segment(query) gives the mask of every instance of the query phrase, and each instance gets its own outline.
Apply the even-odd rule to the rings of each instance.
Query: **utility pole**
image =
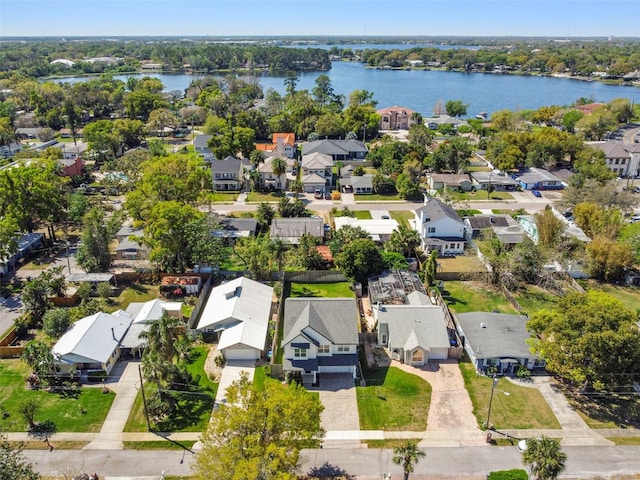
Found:
[[[144,388],[142,375],[140,365],[138,365],[138,369],[140,382],[140,386],[143,402],[146,422],[148,431],[151,431],[149,416],[146,399]]]

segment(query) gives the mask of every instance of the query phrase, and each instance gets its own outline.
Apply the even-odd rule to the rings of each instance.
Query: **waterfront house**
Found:
[[[380,115],[379,130],[395,130],[399,129],[408,130],[415,122],[416,116],[412,115],[417,112],[407,108],[396,106],[393,106],[377,110],[378,115]]]

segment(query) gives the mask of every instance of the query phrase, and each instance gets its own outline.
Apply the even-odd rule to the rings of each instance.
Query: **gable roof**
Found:
[[[302,176],[300,181],[303,185],[314,184],[323,184],[323,186],[326,182],[326,179],[323,177],[315,173],[309,173],[311,174],[306,174]]]
[[[215,159],[211,162],[211,166],[212,172],[219,173],[236,173],[241,172],[244,167],[249,165],[248,161],[242,160],[232,156],[229,156],[222,160]]]
[[[299,237],[306,233],[307,233],[319,238],[323,238],[324,234],[323,218],[296,217],[298,218],[277,218],[273,219],[270,230],[271,237],[276,238],[284,238]]]
[[[446,185],[460,185],[465,182],[470,182],[471,180],[469,174],[441,174],[435,173],[431,175],[431,179],[433,183],[442,183]]]
[[[266,157],[263,163],[258,164],[257,168],[259,172],[264,173],[273,173],[273,163],[274,159],[282,157],[273,156],[273,157]],[[281,159],[286,161],[287,167],[287,172],[291,171],[294,167],[295,159],[283,158]]]
[[[345,187],[360,188],[362,189],[373,188],[373,182],[374,174],[365,174],[361,176],[352,175],[345,177],[341,177],[340,182],[341,186]]]
[[[202,135],[197,135],[194,140],[194,148],[197,149],[202,149],[200,150],[208,149],[208,142],[211,137],[212,139],[212,135],[200,134]]]
[[[590,146],[594,148],[598,149],[604,152],[606,158],[631,158],[631,155],[625,145],[619,142],[608,141],[606,142],[585,142]]]
[[[395,106],[392,106],[377,110],[376,114],[377,113],[381,115],[396,112],[403,115],[408,115],[410,116],[415,111],[408,108],[394,105]]]
[[[513,225],[517,225],[517,223],[511,216],[504,214],[483,214],[467,217],[466,220],[473,229],[481,229],[493,227],[505,227]]]
[[[451,345],[446,327],[444,313],[442,307],[433,305],[389,305],[375,310],[379,326],[386,324],[389,335],[389,348],[402,348],[408,350],[420,347],[426,350],[433,348],[447,348]]]
[[[171,312],[180,312],[182,307],[182,302],[169,302],[158,299],[154,299],[146,302],[134,302],[130,303],[125,312],[133,319],[132,324],[143,323],[148,323],[160,319],[164,311]]]
[[[219,217],[218,220],[222,228],[218,230],[213,230],[212,235],[216,237],[233,238],[247,237],[252,235],[256,232],[257,226],[257,220],[254,218],[243,218]]]
[[[334,219],[336,230],[338,230],[344,226],[360,227],[372,236],[387,235],[391,235],[398,227],[398,222],[394,219],[361,219],[350,217],[335,217]]]
[[[307,154],[302,156],[301,165],[303,169],[325,169],[328,167],[332,167],[334,163],[332,157],[324,153],[318,152]]]
[[[465,342],[469,343],[475,354],[477,359],[502,357],[529,358],[536,357],[531,353],[526,341],[531,336],[525,327],[529,317],[523,315],[483,312],[457,313],[456,317],[461,331],[465,338]]]
[[[310,142],[303,145],[302,149],[304,155],[318,152],[333,156],[336,155],[347,155],[353,152],[362,152],[367,153],[368,149],[364,143],[358,140],[338,140],[324,139]]]
[[[457,213],[452,207],[433,197],[427,197],[426,203],[421,207],[414,211],[420,215],[420,214],[424,213],[427,218],[431,221],[436,221],[445,218],[449,218],[458,222],[463,222],[459,215]]]
[[[285,299],[283,345],[290,343],[294,338],[302,333],[308,328],[335,344],[358,344],[357,324],[358,318],[355,298],[314,298],[299,297]]]
[[[529,184],[540,182],[548,181],[561,182],[560,178],[548,171],[544,169],[532,167],[518,174],[517,175],[518,180],[524,183]]]
[[[132,322],[132,318],[126,312],[117,311],[112,314],[100,312],[77,321],[58,341],[51,350],[56,360],[67,363],[107,363],[109,359],[118,346]]]

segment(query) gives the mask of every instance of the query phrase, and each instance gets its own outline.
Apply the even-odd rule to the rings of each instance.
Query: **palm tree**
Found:
[[[302,192],[304,188],[302,183],[300,180],[296,180],[291,183],[290,188],[291,191],[294,192],[294,198],[298,199],[298,194]]]
[[[276,263],[279,275],[279,278],[282,282],[283,278],[283,274],[282,272],[286,253],[287,249],[287,245],[281,238],[275,238],[270,240],[270,250]]]
[[[287,168],[287,164],[285,160],[279,157],[275,157],[272,161],[272,170],[277,179],[281,189],[285,187],[286,182],[281,182],[281,176],[286,172]]]
[[[339,161],[338,160],[335,164],[336,172],[337,173],[336,178],[336,190],[340,191],[340,172],[341,170],[344,166],[343,162]]]
[[[395,229],[387,243],[387,250],[399,252],[406,257],[410,257],[414,251],[421,244],[418,232],[404,224],[400,224],[396,230]]]
[[[426,453],[418,448],[416,443],[412,441],[408,441],[404,446],[395,447],[393,451],[394,455],[392,459],[394,463],[403,467],[404,480],[409,480],[409,474],[413,472],[418,461],[426,456]]]
[[[566,454],[561,450],[559,441],[543,436],[539,438],[532,438],[527,441],[527,448],[523,455],[523,463],[530,466],[531,473],[539,480],[555,480],[565,470]]]

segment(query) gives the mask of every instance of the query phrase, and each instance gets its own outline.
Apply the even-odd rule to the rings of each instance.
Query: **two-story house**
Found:
[[[379,130],[394,130],[399,129],[408,130],[410,126],[416,123],[415,120],[420,120],[420,118],[414,115],[415,111],[404,107],[397,106],[393,106],[382,109],[376,111],[380,115]]]
[[[622,177],[636,177],[640,176],[640,144],[625,144],[621,142],[606,141],[600,142],[586,142],[587,145],[600,150],[604,152],[605,156],[605,164],[615,175]]]
[[[274,133],[272,136],[272,143],[257,143],[255,146],[256,150],[262,151],[266,157],[273,156],[279,156],[294,160],[296,152],[296,146],[295,133]]]
[[[303,186],[305,192],[313,192],[314,190],[321,189],[332,184],[332,170],[334,162],[331,156],[323,153],[315,152],[316,153],[307,154],[303,156],[301,161],[302,175],[301,179]]]
[[[294,170],[295,164],[295,160],[289,158],[279,157],[266,157],[263,163],[258,164],[257,169],[260,176],[260,184],[269,187],[271,187],[277,190],[284,190],[287,188],[288,182],[295,180]],[[273,163],[276,158],[282,158],[286,163],[286,171],[278,175],[274,172]]]
[[[231,156],[221,160],[212,160],[211,165],[213,188],[216,191],[237,191],[241,190],[244,184],[244,172],[245,168],[250,168],[250,164],[247,160],[241,159]]]
[[[441,256],[449,256],[463,254],[466,246],[467,229],[464,222],[452,207],[435,198],[425,196],[425,201],[424,205],[414,211],[415,218],[412,222],[415,230],[419,233],[423,249],[427,252],[434,250],[438,251]]]
[[[286,298],[284,308],[284,328],[282,344],[284,351],[284,371],[302,372],[303,383],[317,383],[319,374],[328,373],[349,373],[352,377],[356,376],[358,337],[357,328],[358,316],[355,298],[309,298]]]

